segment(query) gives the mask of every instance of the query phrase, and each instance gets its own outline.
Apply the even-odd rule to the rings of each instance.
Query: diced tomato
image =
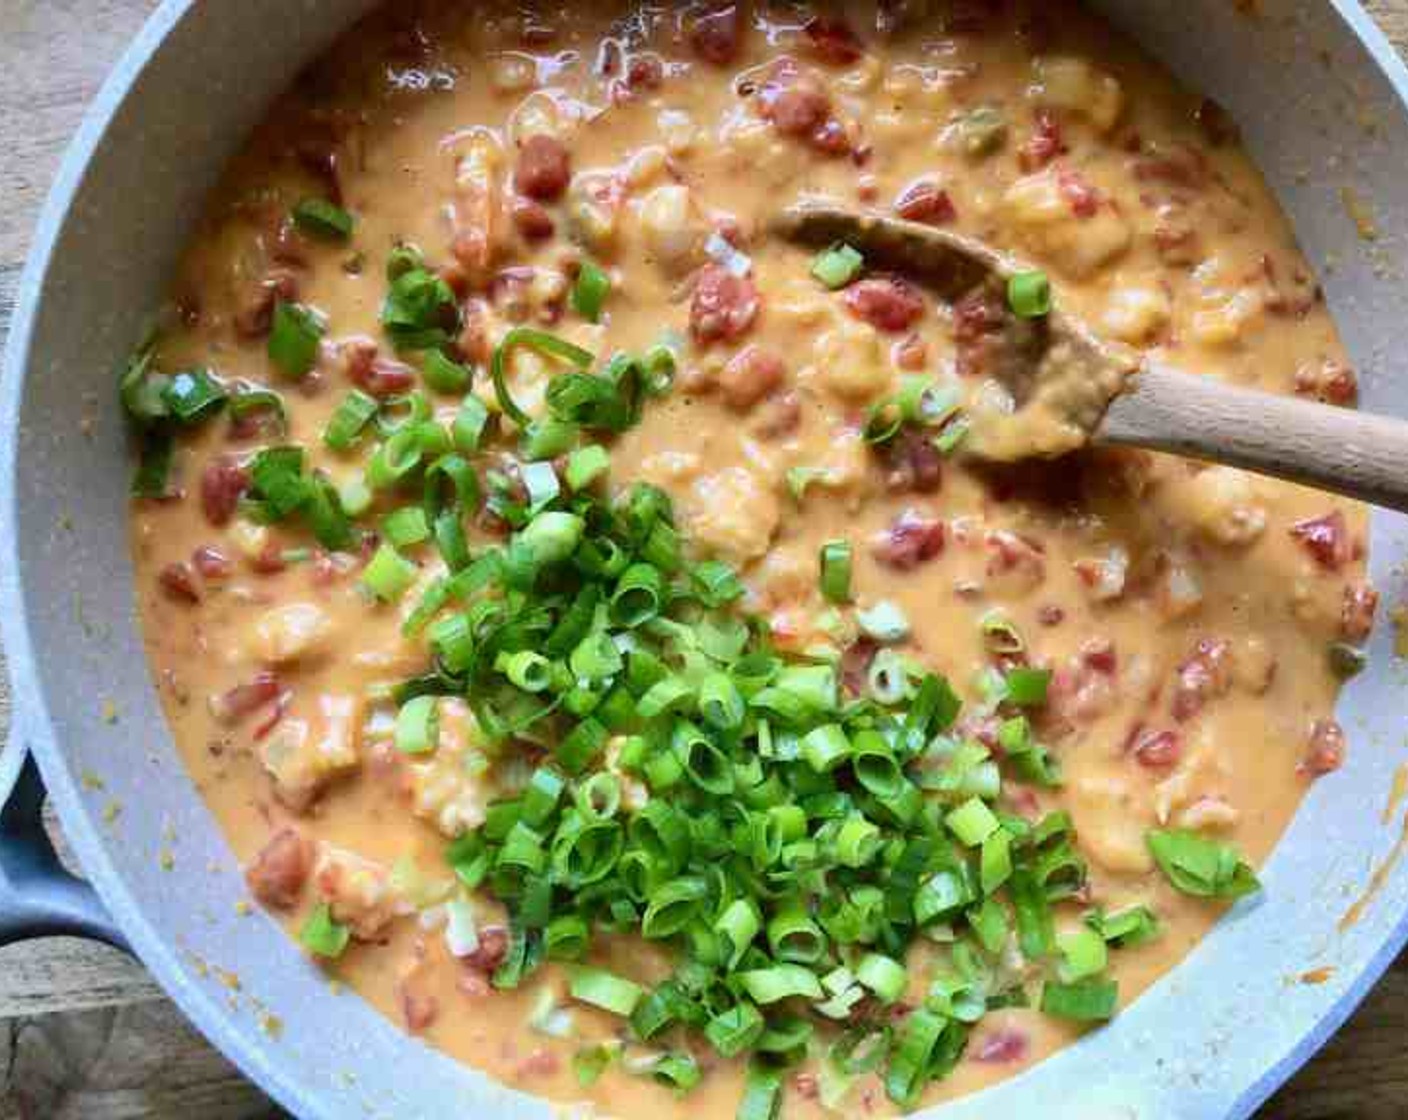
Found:
[[[1126,751],[1142,766],[1152,769],[1162,769],[1174,765],[1180,757],[1182,744],[1180,735],[1172,730],[1148,728],[1137,725],[1131,732],[1126,742]]]
[[[1064,167],[1057,170],[1057,181],[1059,190],[1076,216],[1082,218],[1093,217],[1098,210],[1101,199],[1099,192],[1077,171]]]
[[[1171,706],[1172,716],[1179,722],[1185,722],[1201,712],[1208,700],[1224,693],[1230,685],[1230,645],[1226,640],[1199,640],[1193,654],[1177,667]]]
[[[982,293],[973,293],[956,302],[953,307],[955,339],[960,343],[972,343],[1000,330],[1004,320],[1003,311],[994,300]]]
[[[907,571],[935,558],[942,552],[945,541],[945,527],[942,521],[926,518],[913,511],[905,511],[873,545],[872,552],[878,563],[895,570]]]
[[[298,282],[293,273],[284,268],[270,272],[257,282],[234,317],[233,322],[236,332],[242,339],[252,340],[268,335],[271,326],[274,308],[277,302],[296,300],[298,295]]]
[[[1046,109],[1038,109],[1035,114],[1033,131],[1018,153],[1019,165],[1024,172],[1031,173],[1044,167],[1068,150],[1064,140],[1060,123],[1053,113]]]
[[[1115,674],[1118,666],[1118,659],[1113,641],[1108,638],[1091,638],[1084,642],[1079,649],[1079,654],[1083,664],[1095,671],[1109,675]]]
[[[1205,186],[1208,174],[1208,166],[1206,160],[1198,150],[1186,145],[1172,145],[1147,151],[1135,157],[1131,162],[1130,168],[1134,178],[1142,182],[1155,182],[1194,191],[1198,190]]]
[[[201,600],[201,592],[194,570],[190,564],[183,561],[169,564],[162,568],[158,575],[158,583],[167,596],[175,601],[194,604]]]
[[[913,372],[920,372],[928,367],[928,345],[918,334],[912,334],[896,344],[892,351],[893,360],[900,368]]]
[[[861,636],[843,650],[840,665],[841,680],[844,687],[854,695],[859,696],[864,694],[868,680],[869,668],[879,648],[879,644],[867,637]]]
[[[906,281],[893,277],[866,278],[846,288],[843,298],[847,308],[853,316],[881,330],[896,333],[910,329],[924,313],[924,302],[918,292]]]
[[[296,146],[296,155],[299,162],[308,173],[321,182],[328,200],[339,206],[343,205],[344,197],[340,172],[340,155],[337,147],[328,140],[305,140]]]
[[[664,65],[659,56],[652,54],[632,54],[627,62],[625,77],[627,86],[632,90],[648,89],[653,90],[662,86],[664,75]]]
[[[411,981],[403,981],[398,987],[402,1013],[407,1031],[413,1034],[421,1032],[433,1024],[439,1014],[439,1002],[433,994],[418,991]]]
[[[759,294],[751,278],[734,274],[718,264],[709,264],[700,269],[695,285],[690,308],[690,329],[695,341],[703,346],[719,340],[733,341],[739,339],[751,328],[760,310]]]
[[[379,398],[403,394],[415,386],[416,372],[411,366],[393,359],[378,357],[374,343],[369,350],[361,340],[357,340],[359,344],[350,352],[344,352],[345,367],[348,378],[355,384],[371,395]]]
[[[830,111],[830,99],[824,91],[810,81],[787,80],[786,85],[771,81],[765,85],[760,96],[762,114],[783,135],[801,137],[808,136],[828,119]]]
[[[864,49],[857,35],[843,18],[817,16],[809,20],[804,26],[803,30],[809,40],[812,51],[823,61],[829,64],[840,66],[850,65],[862,57]]]
[[[808,1073],[797,1073],[792,1079],[792,1086],[800,1098],[807,1100],[818,1100],[820,1093],[819,1081],[816,1075]]]
[[[525,139],[519,152],[514,181],[516,188],[521,194],[538,201],[553,201],[560,197],[568,186],[571,176],[570,155],[564,144],[554,137],[543,134],[536,134]]]
[[[1338,769],[1342,766],[1347,750],[1346,738],[1341,726],[1334,719],[1321,719],[1314,722],[1309,735],[1306,752],[1297,770],[1312,777],[1319,777]]]
[[[1169,265],[1194,266],[1202,257],[1202,243],[1197,231],[1193,227],[1168,221],[1160,221],[1153,230],[1153,244],[1160,260]]]
[[[215,526],[222,526],[228,523],[233,516],[250,481],[247,469],[232,457],[220,456],[212,460],[202,472],[200,493],[203,512],[208,522]]]
[[[1303,365],[1296,370],[1294,382],[1295,392],[1299,395],[1310,396],[1327,403],[1339,405],[1352,405],[1358,396],[1357,376],[1353,370],[1341,362],[1331,359],[1327,359],[1318,363]]]
[[[729,407],[740,412],[748,411],[782,384],[786,374],[786,367],[782,359],[773,351],[757,345],[748,345],[725,366],[718,379],[722,397]]]
[[[941,488],[943,458],[928,435],[921,431],[905,430],[884,449],[886,469],[886,488],[896,492],[934,493]]]
[[[842,156],[854,153],[851,136],[844,125],[834,117],[829,117],[810,132],[809,142],[814,149],[828,156]]]
[[[741,52],[743,30],[737,5],[729,4],[715,7],[696,18],[690,31],[689,37],[692,48],[704,60],[717,66],[726,66],[736,61]]]
[[[1045,563],[1044,548],[1041,544],[1022,535],[1008,530],[993,530],[985,533],[984,544],[989,557],[986,569],[989,577],[1017,571],[1024,571],[1035,577],[1044,576]]]
[[[1341,511],[1335,510],[1330,513],[1317,518],[1299,521],[1290,526],[1290,533],[1315,560],[1323,568],[1330,571],[1338,571],[1351,557],[1351,548],[1345,518]]]
[[[895,211],[903,219],[935,225],[948,224],[956,218],[956,209],[947,191],[932,180],[922,179],[909,185],[895,201]]]
[[[515,1071],[518,1078],[525,1079],[546,1078],[554,1076],[561,1068],[561,1059],[555,1052],[537,1047],[527,1057],[517,1064]]]
[[[1216,148],[1234,142],[1238,135],[1238,127],[1228,112],[1217,101],[1204,97],[1194,113],[1194,118],[1206,139]]]
[[[475,951],[461,959],[465,966],[487,974],[491,973],[502,964],[507,955],[509,942],[508,931],[506,927],[499,925],[490,925],[479,931],[479,944]]]
[[[1029,1050],[1029,1040],[1025,1032],[1010,1027],[1001,1027],[984,1035],[977,1043],[973,1050],[973,1060],[982,1063],[1005,1064],[1017,1062],[1026,1058]]]
[[[271,672],[264,671],[255,675],[249,682],[237,685],[225,692],[210,698],[209,705],[212,716],[220,723],[232,725],[278,698],[283,690],[277,677]]]
[[[231,559],[215,546],[199,546],[192,554],[192,564],[197,573],[207,582],[219,582],[228,578],[233,570]]]
[[[252,738],[256,741],[262,740],[268,736],[279,723],[287,711],[293,699],[293,690],[284,688],[278,695],[262,720],[252,729]]]
[[[1378,591],[1366,583],[1346,584],[1343,593],[1340,624],[1340,635],[1345,641],[1356,642],[1365,640],[1371,633],[1379,597]]]
[[[512,207],[512,216],[517,230],[526,241],[535,242],[551,238],[555,231],[555,223],[549,211],[539,203],[529,198],[515,198]]]
[[[763,402],[759,408],[753,430],[764,439],[781,439],[795,434],[800,427],[802,415],[801,403],[796,393],[788,391],[775,394]]]
[[[313,866],[315,852],[313,844],[293,828],[285,828],[277,832],[259,853],[246,871],[245,878],[255,899],[268,908],[278,910],[291,910],[297,905]]]

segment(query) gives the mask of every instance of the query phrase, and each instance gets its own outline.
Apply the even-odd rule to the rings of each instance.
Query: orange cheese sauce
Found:
[[[811,255],[767,236],[770,215],[808,195],[945,224],[1048,272],[1059,306],[1100,334],[1194,373],[1350,405],[1355,385],[1317,286],[1286,222],[1223,115],[1075,5],[954,2],[925,15],[847,8],[848,34],[819,34],[806,4],[731,8],[402,5],[357,27],[276,106],[218,190],[177,277],[155,361],[166,371],[196,366],[283,394],[288,434],[337,485],[361,473],[371,441],[342,456],[324,448],[320,433],[348,388],[407,377],[379,324],[389,252],[411,243],[453,284],[464,310],[461,355],[479,368],[472,389],[495,408],[483,361],[511,325],[539,325],[600,355],[672,341],[680,356],[677,382],[612,449],[611,485],[646,479],[670,492],[691,553],[733,562],[780,645],[796,648],[853,636],[851,611],[829,620],[817,588],[817,549],[828,539],[852,541],[856,605],[896,604],[912,624],[901,648],[961,691],[991,662],[979,622],[998,609],[1024,634],[1029,660],[1054,669],[1051,696],[1035,727],[1065,772],[1059,790],[1006,785],[1013,810],[1068,809],[1090,867],[1087,906],[1150,905],[1164,924],[1158,941],[1110,956],[1125,1005],[1196,946],[1221,909],[1171,889],[1143,843],[1150,827],[1194,828],[1233,844],[1255,865],[1269,854],[1314,775],[1333,768],[1343,744],[1329,720],[1338,686],[1327,650],[1363,638],[1375,599],[1363,582],[1364,510],[1345,501],[1232,470],[1141,453],[1097,451],[1000,471],[913,449],[876,453],[860,437],[867,408],[919,371],[982,391],[986,308],[949,305],[880,276],[833,294],[809,275]],[[573,1041],[547,1037],[527,1024],[544,991],[563,992],[562,971],[548,965],[516,992],[498,992],[447,948],[436,918],[455,885],[442,853],[447,840],[478,823],[493,792],[467,762],[475,732],[464,710],[442,717],[440,750],[428,758],[398,758],[378,691],[426,667],[424,642],[401,636],[401,621],[440,566],[432,545],[411,552],[423,573],[400,605],[373,604],[358,583],[364,555],[326,555],[295,522],[260,527],[231,507],[241,463],[275,437],[218,419],[180,441],[176,500],[134,504],[132,544],[149,657],[180,752],[241,860],[253,864],[274,835],[297,833],[293,872],[256,872],[257,895],[283,903],[292,929],[322,899],[363,935],[328,971],[435,1046],[500,1079],[561,1102],[587,1100],[618,1117],[733,1114],[743,1070],[693,1044],[707,1075],[687,1099],[619,1066],[583,1090],[570,1067],[575,1048],[619,1032],[619,1020],[577,1007]],[[1033,1008],[990,1012],[958,1067],[925,1100],[969,1093],[1038,1062],[1076,1034]],[[275,292],[319,309],[328,324],[314,373],[295,385],[271,368],[263,339]],[[283,218],[300,198],[335,193],[357,222],[350,242],[331,245],[292,231]],[[585,255],[609,269],[613,289],[595,326],[565,307],[572,276]],[[595,950],[600,962],[646,983],[669,973],[665,950],[618,938]],[[518,350],[509,375],[515,398],[537,415],[552,366]],[[786,1116],[824,1114],[810,1066],[787,1080]],[[878,1077],[864,1075],[837,1107],[844,1114],[891,1111]],[[793,468],[815,472],[800,500],[787,487]],[[927,950],[907,962],[922,995]],[[503,912],[476,898],[481,931]],[[457,398],[431,395],[438,413],[453,417]]]

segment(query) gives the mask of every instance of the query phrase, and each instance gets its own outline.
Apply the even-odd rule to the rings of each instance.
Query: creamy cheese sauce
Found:
[[[366,455],[327,452],[320,433],[347,388],[405,377],[378,325],[389,252],[411,242],[449,279],[467,309],[460,344],[488,403],[487,351],[515,322],[542,326],[599,354],[680,339],[679,380],[612,449],[613,484],[644,478],[668,490],[694,550],[734,562],[781,646],[831,641],[817,588],[816,551],[835,537],[854,542],[856,603],[894,602],[913,624],[905,652],[964,684],[990,662],[979,621],[997,607],[1025,634],[1028,657],[1056,674],[1037,728],[1065,769],[1060,790],[1006,786],[1013,810],[1069,809],[1091,869],[1088,903],[1112,909],[1143,901],[1161,915],[1163,937],[1111,957],[1125,1005],[1197,945],[1221,907],[1174,891],[1152,865],[1143,833],[1161,825],[1194,828],[1234,843],[1255,864],[1268,856],[1311,780],[1341,758],[1330,646],[1366,636],[1375,597],[1363,582],[1364,510],[1348,502],[1236,471],[1136,452],[1101,451],[999,470],[941,458],[908,442],[877,453],[860,438],[867,408],[916,371],[954,378],[976,408],[988,390],[1000,309],[978,297],[953,305],[881,275],[831,293],[809,276],[810,254],[766,234],[774,212],[805,194],[945,225],[1049,273],[1059,308],[1104,336],[1195,373],[1349,405],[1355,389],[1331,320],[1290,229],[1223,115],[1083,11],[1061,1],[1026,8],[964,0],[906,18],[860,6],[846,15],[856,37],[808,34],[805,6],[725,10],[516,8],[404,5],[359,27],[280,102],[227,175],[181,268],[155,360],[168,371],[198,365],[284,394],[289,433],[336,483],[360,473]],[[463,710],[442,718],[440,750],[428,761],[397,758],[374,691],[423,669],[424,645],[400,636],[405,607],[373,606],[358,585],[363,556],[322,553],[296,525],[257,526],[229,508],[241,461],[271,438],[218,420],[181,441],[176,464],[182,499],[133,505],[133,550],[148,653],[177,744],[257,890],[293,926],[326,899],[362,940],[327,969],[407,1029],[501,1080],[560,1101],[591,1100],[615,1116],[732,1114],[742,1068],[698,1052],[709,1073],[688,1100],[618,1067],[584,1091],[569,1063],[574,1048],[526,1025],[541,990],[564,985],[551,965],[516,992],[497,992],[418,915],[453,890],[444,842],[479,821],[492,792],[463,765],[473,733]],[[970,1092],[1026,1068],[1073,1039],[1075,1031],[1028,1008],[991,1012],[932,1101]],[[313,376],[293,386],[270,368],[263,339],[274,291],[320,309],[329,325]],[[349,244],[332,246],[291,232],[282,219],[300,197],[335,193],[358,222]],[[599,326],[564,309],[571,274],[584,253],[611,269],[614,285]],[[664,951],[619,939],[597,951],[603,963],[646,982],[668,973]],[[549,367],[518,350],[510,377],[517,398],[538,412]],[[822,1113],[807,1067],[788,1080],[786,1115]],[[878,1079],[863,1077],[842,1111],[891,1111]],[[578,1033],[605,1039],[620,1021],[580,1008]],[[786,485],[792,467],[819,472],[799,501]],[[502,911],[477,899],[481,931]],[[908,964],[922,995],[923,949]],[[420,553],[423,588],[439,562]],[[700,288],[721,289],[712,315]]]

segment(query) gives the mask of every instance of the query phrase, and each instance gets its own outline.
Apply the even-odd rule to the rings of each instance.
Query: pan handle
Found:
[[[24,756],[7,798],[2,784],[0,789],[0,895],[0,945],[44,936],[67,935],[95,939],[130,952],[130,947],[93,887],[63,868],[44,829],[41,812],[45,796],[43,782],[33,756],[16,744],[11,745]]]

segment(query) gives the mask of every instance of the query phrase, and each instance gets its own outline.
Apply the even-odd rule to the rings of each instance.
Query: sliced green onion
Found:
[[[671,1053],[663,1055],[656,1059],[650,1069],[650,1076],[656,1082],[674,1090],[680,1094],[685,1094],[697,1086],[703,1077],[703,1073],[695,1059],[687,1053]]]
[[[1158,867],[1175,887],[1183,893],[1201,897],[1233,899],[1256,892],[1260,886],[1253,869],[1242,860],[1235,848],[1187,830],[1150,830],[1145,834],[1146,844]]]
[[[471,394],[465,397],[452,424],[452,437],[455,448],[466,455],[478,452],[489,417],[488,409],[479,398]]]
[[[130,491],[134,498],[163,499],[169,495],[169,477],[175,449],[175,439],[169,431],[154,430],[144,433],[141,443],[141,455],[139,464],[132,477]]]
[[[886,1093],[895,1103],[907,1108],[915,1104],[927,1081],[935,1051],[946,1028],[946,1020],[923,1009],[918,1009],[911,1013],[904,1022],[891,1054],[889,1065],[885,1075]]]
[[[837,859],[843,866],[855,869],[863,868],[872,861],[878,853],[883,841],[879,826],[859,815],[852,815],[843,822],[836,835],[835,843]]]
[[[378,400],[359,390],[353,389],[340,403],[324,430],[322,439],[325,445],[334,451],[343,452],[354,446],[361,434],[371,422],[380,407]]]
[[[222,383],[207,369],[192,369],[174,373],[162,388],[161,397],[172,418],[179,423],[186,425],[194,425],[210,418],[223,407],[229,398],[229,393]]]
[[[643,989],[635,983],[601,969],[585,966],[577,966],[570,972],[569,993],[573,998],[627,1019],[645,994]]]
[[[565,422],[551,415],[531,422],[522,434],[521,445],[522,458],[530,462],[555,458],[569,451],[579,438],[580,430],[576,424]]]
[[[542,655],[530,650],[523,650],[511,653],[501,653],[495,663],[495,669],[505,675],[514,686],[528,692],[541,692],[551,685],[553,678],[553,664]]]
[[[852,549],[850,543],[844,540],[832,540],[822,545],[820,552],[820,586],[823,597],[832,603],[843,604],[849,602],[851,594],[852,562]]]
[[[299,201],[292,209],[292,218],[300,231],[322,239],[340,241],[350,238],[355,224],[353,216],[346,210],[323,198],[309,197]]]
[[[755,1061],[750,1063],[745,1080],[744,1094],[736,1113],[736,1120],[777,1120],[781,1109],[782,1097],[782,1074],[780,1070]]]
[[[711,726],[723,731],[732,731],[742,725],[746,712],[746,703],[736,684],[728,674],[716,671],[707,677],[698,685],[698,706],[701,717]]]
[[[903,641],[910,634],[910,624],[903,610],[895,604],[887,600],[881,600],[869,608],[857,612],[856,619],[862,632],[877,642],[892,643]]]
[[[395,548],[384,542],[380,546],[363,572],[362,583],[372,595],[384,602],[392,602],[400,598],[417,578],[418,570],[414,563],[401,556]]]
[[[813,483],[821,482],[830,477],[830,470],[825,468],[798,466],[788,469],[785,476],[788,489],[794,501],[801,505],[809,488]]]
[[[800,752],[803,759],[818,773],[829,772],[843,763],[851,753],[851,743],[840,723],[832,723],[819,726],[806,734],[800,742]]]
[[[1085,921],[1102,936],[1107,943],[1117,948],[1130,948],[1157,938],[1161,932],[1160,924],[1156,915],[1145,906],[1135,905],[1108,915],[1098,911],[1085,915]]]
[[[826,287],[831,290],[837,290],[846,286],[858,276],[864,265],[864,259],[861,253],[846,243],[837,243],[817,255],[812,264],[811,274]]]
[[[1118,987],[1116,981],[1097,978],[1090,978],[1069,984],[1047,981],[1043,987],[1040,1008],[1044,1014],[1080,1022],[1098,1022],[1108,1020],[1114,1015],[1118,1002]]]
[[[458,312],[454,294],[445,280],[421,267],[413,267],[401,272],[392,280],[382,307],[381,320],[384,330],[397,348],[404,350],[430,350],[447,344],[458,323]]]
[[[660,610],[662,593],[662,579],[659,571],[651,564],[639,563],[631,566],[622,574],[611,597],[610,608],[612,619],[619,626],[630,628],[638,627],[656,616]]]
[[[1018,667],[1008,670],[1004,679],[1005,699],[1012,704],[1025,707],[1042,706],[1046,701],[1052,671],[1045,669]]]
[[[610,277],[601,267],[588,259],[582,259],[576,280],[570,294],[570,307],[590,322],[595,323],[599,322],[603,306],[611,287]]]
[[[1050,281],[1045,273],[1039,270],[1031,270],[1015,273],[1009,277],[1007,288],[1007,301],[1012,312],[1020,318],[1031,319],[1047,316],[1052,309],[1052,297]]]
[[[603,446],[591,444],[572,451],[566,465],[565,476],[568,487],[574,492],[584,491],[608,472],[610,465],[610,455]]]
[[[1108,953],[1105,940],[1098,931],[1085,927],[1058,933],[1056,940],[1062,959],[1060,966],[1060,977],[1063,983],[1069,984],[1095,976],[1103,972],[1108,964]]]
[[[313,911],[300,929],[299,938],[304,947],[317,956],[326,959],[336,959],[342,955],[350,942],[350,930],[348,926],[333,919],[329,903],[320,903]]]
[[[423,509],[411,505],[397,509],[382,520],[381,526],[383,536],[394,548],[401,549],[420,543],[430,538],[430,527]]]
[[[945,819],[946,826],[964,845],[971,847],[978,846],[1001,827],[998,819],[981,799],[973,797],[949,813]]]
[[[704,1028],[705,1037],[722,1057],[731,1058],[749,1049],[763,1032],[766,1024],[760,1012],[751,1003],[741,1002],[733,1007],[711,1018]]]
[[[748,899],[739,898],[733,901],[720,916],[717,923],[718,932],[725,938],[729,952],[727,966],[731,969],[736,967],[762,928],[761,916],[756,904]]]
[[[275,306],[267,348],[268,358],[282,373],[291,378],[299,379],[309,373],[316,363],[321,340],[325,332],[325,324],[320,315],[309,307],[297,303],[281,302]]]
[[[510,353],[518,347],[525,347],[580,368],[588,366],[593,359],[590,352],[544,331],[525,327],[515,327],[506,334],[494,351],[491,360],[491,380],[501,409],[505,415],[521,428],[526,428],[532,420],[513,400],[507,386],[507,360]]]
[[[372,492],[362,476],[351,476],[338,489],[338,500],[344,512],[350,517],[359,517],[370,509],[374,500]]]
[[[287,411],[281,396],[272,390],[251,388],[245,384],[236,387],[228,403],[228,410],[232,420],[239,421],[254,413],[268,411],[274,415],[276,430],[281,434],[286,433],[288,426]]]
[[[1002,654],[1014,654],[1023,652],[1026,648],[1024,639],[1016,626],[999,611],[990,611],[981,618],[980,625],[987,648],[993,653]]]
[[[410,755],[428,753],[436,749],[438,737],[438,698],[433,696],[419,696],[410,700],[402,706],[398,712],[394,735],[394,745],[399,752]]]
[[[407,273],[424,267],[424,255],[415,245],[400,243],[393,247],[388,255],[386,265],[386,278],[389,283],[393,283]]]
[[[441,350],[436,349],[426,351],[422,360],[422,375],[426,386],[435,392],[446,394],[463,393],[471,383],[472,373],[469,367],[453,360]]]
[[[818,1000],[823,997],[822,988],[815,974],[809,968],[794,964],[778,964],[765,969],[745,971],[736,974],[737,981],[757,1004],[768,1004],[795,997]]]
[[[906,969],[900,962],[878,953],[867,953],[855,968],[855,975],[858,982],[873,993],[885,1004],[890,1004],[899,999],[906,989],[908,977]]]
[[[811,918],[803,907],[789,902],[782,906],[774,917],[767,923],[766,934],[771,951],[780,960],[803,964],[813,964],[820,960],[826,950],[826,940],[820,928]]]

